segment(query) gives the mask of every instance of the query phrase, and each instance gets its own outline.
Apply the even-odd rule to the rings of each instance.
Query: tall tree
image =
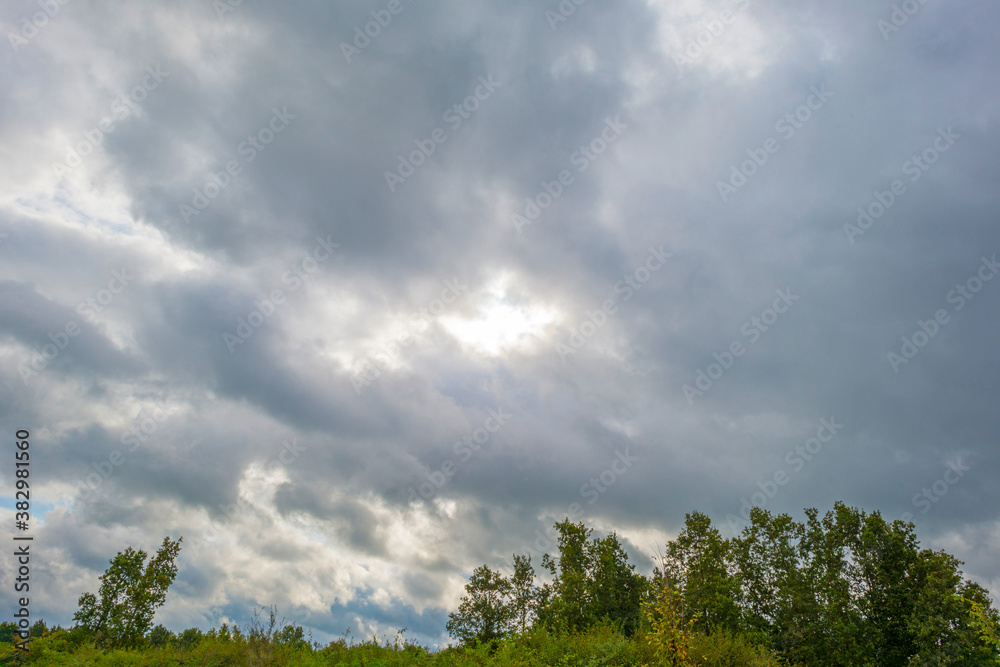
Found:
[[[98,595],[86,593],[79,598],[79,608],[73,617],[79,627],[92,633],[98,646],[112,648],[133,648],[139,646],[150,628],[155,611],[164,603],[167,590],[177,575],[176,559],[179,553],[182,537],[175,541],[165,538],[154,558],[146,565],[147,552],[130,547],[116,555],[107,571],[100,577],[101,583]]]
[[[574,524],[568,518],[555,524],[559,536],[557,542],[559,553],[556,560],[547,554],[542,557],[542,566],[548,569],[553,581],[546,588],[545,595],[548,605],[541,612],[543,622],[550,627],[574,631],[579,631],[589,626],[595,619],[590,615],[591,605],[590,595],[592,587],[588,586],[591,564],[588,541],[592,531],[582,523]]]
[[[510,580],[510,590],[513,622],[516,630],[523,633],[527,630],[533,620],[537,603],[537,590],[534,583],[535,575],[530,556],[525,556],[513,554],[514,572]]]
[[[589,616],[600,621],[609,621],[620,626],[628,637],[635,633],[642,621],[642,603],[647,597],[650,587],[648,580],[635,572],[635,566],[628,562],[628,557],[616,533],[612,533],[603,538],[593,540],[589,547],[590,568],[589,595],[590,605]]]
[[[636,572],[615,532],[601,539],[591,539],[592,531],[582,523],[573,523],[566,519],[554,525],[558,533],[558,555],[555,559],[547,554],[543,556],[542,563],[549,571],[553,582],[542,587],[540,597],[545,602],[539,606],[539,620],[548,627],[568,631],[581,631],[601,621],[618,624],[626,634],[633,634],[641,622],[641,603],[647,596],[649,585],[647,580]]]
[[[718,530],[712,526],[710,518],[698,511],[686,515],[684,528],[675,540],[668,542],[657,573],[657,579],[666,576],[683,598],[683,615],[685,621],[693,621],[696,629],[706,633],[722,629],[737,631],[739,621],[739,608],[738,604],[739,584],[730,571],[732,556],[729,540],[723,540]]]
[[[511,584],[500,572],[492,570],[485,564],[475,569],[466,588],[467,595],[462,597],[457,611],[450,614],[447,629],[450,634],[460,640],[464,645],[471,646],[481,643],[487,643],[502,638],[510,631],[513,618],[513,608],[510,602]]]

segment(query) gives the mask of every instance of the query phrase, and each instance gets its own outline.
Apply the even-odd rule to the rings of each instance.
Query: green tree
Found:
[[[983,644],[991,648],[991,652],[996,665],[1000,666],[1000,614],[994,609],[990,608],[990,603],[988,595],[985,590],[978,586],[974,596],[967,595],[962,598],[968,604],[969,612],[969,619],[972,626],[978,633]]]
[[[730,540],[724,540],[706,515],[695,512],[685,516],[685,527],[675,540],[668,542],[656,577],[657,581],[666,576],[676,587],[683,600],[683,616],[685,621],[693,621],[696,629],[707,634],[722,629],[737,631],[739,622],[738,598],[740,586],[730,572],[732,556]]]
[[[549,570],[553,581],[540,588],[539,595],[538,618],[543,625],[549,628],[574,632],[583,631],[599,622],[608,622],[618,625],[629,636],[640,626],[642,615],[641,605],[648,595],[649,582],[635,571],[615,532],[601,539],[591,539],[592,531],[582,523],[573,523],[566,519],[554,525],[559,534],[557,542],[559,553],[557,559],[545,554],[541,564]]]
[[[492,570],[485,564],[475,569],[466,588],[467,595],[462,597],[458,611],[450,613],[447,629],[450,634],[467,646],[473,646],[480,643],[490,643],[505,636],[511,629],[514,613],[510,600],[511,584],[500,572]]]
[[[568,518],[555,524],[559,536],[557,542],[559,553],[557,560],[547,554],[543,555],[542,566],[548,569],[553,581],[545,585],[543,595],[547,605],[539,610],[540,619],[547,627],[572,631],[579,631],[591,625],[594,619],[589,613],[591,605],[590,595],[591,588],[588,584],[591,564],[588,543],[592,530],[585,527],[583,523],[573,524]]]
[[[14,644],[16,638],[19,638],[18,631],[18,624],[11,622],[0,623],[0,642],[9,643]]]
[[[808,558],[805,549],[805,527],[786,514],[774,515],[755,507],[750,514],[751,522],[739,537],[733,539],[733,554],[739,578],[742,582],[741,601],[743,606],[742,625],[754,637],[767,637],[772,648],[786,657],[789,661],[813,664],[816,659],[816,643],[820,620],[812,582],[804,565]]]
[[[513,554],[514,572],[510,580],[510,591],[513,621],[516,630],[523,633],[527,630],[534,618],[538,600],[537,589],[534,583],[535,575],[530,556],[525,556]]]
[[[168,645],[175,636],[171,631],[161,624],[157,624],[149,633],[149,641],[152,646],[158,648]]]
[[[635,566],[628,562],[628,556],[615,532],[603,538],[593,540],[589,546],[590,576],[588,583],[590,606],[587,616],[600,621],[608,621],[619,626],[628,637],[638,630],[642,620],[642,604],[650,590],[649,580],[635,572]]]
[[[29,637],[34,638],[40,637],[46,634],[48,630],[46,623],[41,618],[29,627]]]
[[[304,629],[300,626],[296,626],[289,624],[274,634],[274,642],[280,646],[285,646],[293,648],[300,648],[308,646],[308,642],[305,637]]]
[[[178,646],[185,649],[190,649],[196,647],[202,640],[205,636],[199,628],[194,627],[185,630],[177,635],[173,642]]]
[[[980,667],[993,664],[996,656],[995,650],[983,639],[970,617],[973,603],[989,606],[989,597],[985,590],[975,583],[963,581],[959,560],[943,551],[924,550],[919,553],[913,574],[914,598],[914,613],[910,620],[909,628],[918,650],[907,665],[947,665],[957,667]]]
[[[179,553],[182,537],[175,541],[165,538],[156,555],[146,564],[147,552],[130,547],[116,555],[107,571],[100,577],[101,585],[98,594],[86,593],[79,598],[79,609],[73,616],[79,627],[90,633],[98,646],[112,648],[134,648],[139,646],[150,629],[155,611],[164,603],[167,590],[174,580],[177,572],[176,559]]]
[[[644,639],[651,645],[658,664],[673,667],[692,667],[699,664],[697,657],[692,655],[691,638],[694,633],[693,621],[684,621],[682,594],[672,583],[668,575],[662,575],[657,577],[654,583],[654,596],[652,600],[645,601],[642,606],[649,625]]]

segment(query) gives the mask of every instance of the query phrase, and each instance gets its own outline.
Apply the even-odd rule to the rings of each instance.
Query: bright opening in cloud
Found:
[[[556,312],[543,306],[516,302],[509,298],[509,278],[505,276],[496,281],[483,297],[475,318],[453,317],[442,317],[441,324],[448,332],[464,345],[486,355],[498,356],[515,348],[523,348],[537,341],[543,334],[546,326],[558,319]]]

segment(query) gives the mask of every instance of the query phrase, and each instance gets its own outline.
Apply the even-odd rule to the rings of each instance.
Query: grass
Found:
[[[665,663],[657,662],[654,649],[641,637],[625,637],[611,628],[599,627],[582,634],[561,634],[539,629],[487,646],[472,648],[451,648],[433,652],[397,637],[395,641],[379,643],[374,639],[350,644],[341,639],[322,647],[301,643],[297,646],[283,645],[272,639],[244,636],[224,638],[206,635],[192,645],[184,646],[175,641],[161,647],[149,647],[137,650],[103,650],[95,648],[72,631],[58,630],[35,639],[29,656],[19,655],[10,644],[0,644],[0,665],[38,665],[122,667],[204,667],[243,666],[364,667],[651,667]],[[710,637],[699,635],[692,636],[692,654],[703,667],[776,667],[783,664],[764,649],[750,645],[742,638],[723,634]]]

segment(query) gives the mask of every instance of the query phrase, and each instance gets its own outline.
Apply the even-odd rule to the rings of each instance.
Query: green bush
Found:
[[[746,637],[728,632],[719,632],[711,635],[697,634],[693,635],[691,639],[692,656],[703,658],[703,667],[780,667],[786,664],[766,648],[752,643]]]

